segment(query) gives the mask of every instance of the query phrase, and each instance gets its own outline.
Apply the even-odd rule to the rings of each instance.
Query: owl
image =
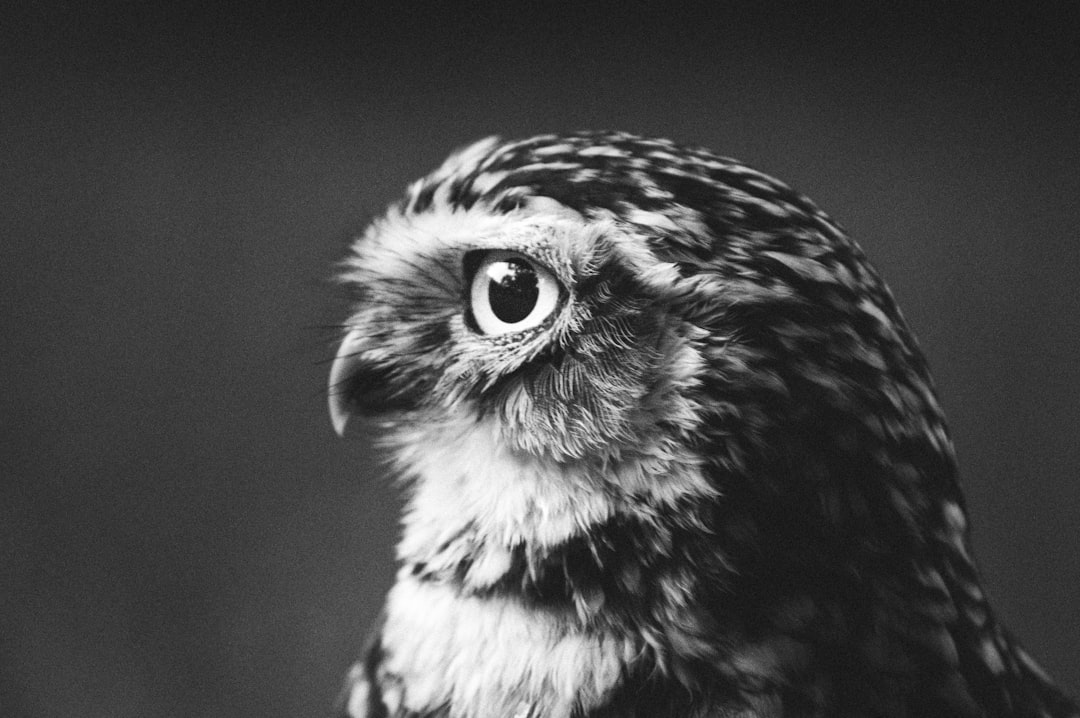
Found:
[[[363,659],[350,671],[340,711],[351,718],[681,718],[1077,716],[1078,711],[994,617],[973,562],[952,443],[925,361],[889,291],[857,245],[811,201],[767,175],[706,150],[621,133],[593,132],[509,141],[489,138],[460,151],[419,182],[356,242],[340,276],[355,304],[329,376],[329,409],[338,432],[357,419],[388,448],[391,469],[408,494],[397,557],[401,565]]]

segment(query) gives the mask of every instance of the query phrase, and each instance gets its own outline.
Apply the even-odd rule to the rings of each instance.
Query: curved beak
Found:
[[[344,436],[347,424],[352,414],[352,401],[350,397],[348,384],[359,363],[359,356],[361,337],[359,330],[353,329],[345,336],[340,345],[330,370],[328,382],[328,405],[331,421],[338,436]]]

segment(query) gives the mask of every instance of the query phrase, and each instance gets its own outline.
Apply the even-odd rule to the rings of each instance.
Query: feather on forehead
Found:
[[[421,256],[430,262],[447,262],[470,250],[511,250],[524,253],[546,264],[569,289],[579,278],[591,275],[610,260],[615,260],[658,289],[668,288],[679,277],[673,263],[660,262],[638,236],[630,236],[629,228],[608,213],[589,218],[551,198],[536,196],[525,199],[519,208],[505,213],[494,212],[485,204],[476,204],[467,209],[438,202],[422,213],[412,214],[395,207],[383,218],[374,223],[354,246],[352,255],[345,262],[344,280],[363,283],[377,274],[416,279],[414,259]]]

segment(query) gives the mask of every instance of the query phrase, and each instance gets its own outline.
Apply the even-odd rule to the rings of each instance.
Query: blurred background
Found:
[[[830,3],[802,9],[757,3],[671,8],[629,2],[573,8],[541,3],[278,4],[247,10],[218,3],[64,2],[8,3],[0,21],[0,516],[0,714],[7,716],[324,716],[391,580],[398,501],[362,438],[337,440],[325,415],[324,380],[345,306],[330,278],[348,243],[408,182],[436,166],[451,149],[488,134],[515,136],[574,129],[623,129],[711,147],[778,176],[811,196],[854,234],[887,278],[928,354],[954,428],[980,559],[991,596],[1004,620],[1068,691],[1080,693],[1080,237],[1080,14],[1073,3],[915,10],[898,3]]]

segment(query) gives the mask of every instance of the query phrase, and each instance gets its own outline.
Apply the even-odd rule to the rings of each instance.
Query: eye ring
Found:
[[[551,271],[522,253],[505,250],[495,250],[480,253],[471,263],[467,257],[467,266],[471,264],[476,268],[471,274],[469,299],[472,317],[477,329],[484,335],[501,335],[527,330],[540,325],[556,310],[560,296],[560,285]]]

